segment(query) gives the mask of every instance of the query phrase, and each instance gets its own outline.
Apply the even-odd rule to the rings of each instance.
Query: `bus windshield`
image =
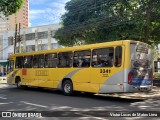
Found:
[[[13,60],[9,60],[7,64],[7,73],[9,73],[13,71],[14,65],[14,61]]]

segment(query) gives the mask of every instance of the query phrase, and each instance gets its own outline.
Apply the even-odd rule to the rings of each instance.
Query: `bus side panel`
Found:
[[[105,82],[101,84],[99,85],[101,85],[98,93],[110,93],[119,92],[123,92],[123,88],[124,90],[123,85],[124,76],[124,72],[121,68],[121,71],[117,72],[114,71],[110,77],[108,78],[106,78]]]
[[[73,89],[77,91],[86,91],[87,87],[88,88],[90,77],[90,71],[89,73],[90,69],[88,68],[65,68],[67,69],[63,68],[59,68],[56,70],[56,74],[60,77],[58,77],[58,83],[57,87],[58,89],[62,89],[62,80],[66,78],[71,80],[73,84]]]
[[[21,69],[15,69],[14,71],[10,72],[7,76],[7,83],[11,85],[17,84],[15,82],[17,76],[21,78],[21,72],[22,74]]]
[[[120,67],[116,67],[115,65],[112,67],[104,68],[100,68],[102,69],[102,73],[98,73],[98,72],[96,73],[102,77],[100,81],[100,88],[98,92],[99,93],[109,93],[120,92],[124,92],[124,83],[123,85],[124,80],[124,76],[125,60],[125,51],[126,53],[125,48],[126,50],[125,45],[119,45],[117,46],[122,46],[122,54],[121,65]],[[92,77],[94,82],[95,81],[97,80],[95,80],[97,77],[95,75]],[[105,71],[111,71],[107,73]],[[104,70],[104,74],[103,72]]]
[[[80,69],[73,77],[74,85],[74,89],[77,91],[88,92],[97,93],[97,92],[99,88],[99,84],[92,84],[91,81],[91,77],[94,73],[91,72],[92,68],[80,68]]]
[[[23,81],[24,85],[35,86],[41,87],[45,87],[54,88],[53,84],[55,79],[53,78],[57,77],[56,74],[53,69],[47,68],[48,69],[40,68],[26,68],[24,69],[25,71],[23,75]]]
[[[27,73],[23,74],[22,80],[23,78],[23,83],[24,85],[33,86],[38,86],[38,81],[34,79],[35,77],[35,72],[33,71],[36,71],[32,68],[25,68],[26,72]],[[23,68],[23,70],[24,70],[24,69]],[[22,71],[22,73],[23,73],[23,72]]]
[[[59,74],[57,68],[47,68],[43,69],[44,68],[37,70],[35,74],[36,74],[35,78],[36,76],[39,82],[39,86],[41,87],[56,88],[57,88],[58,85],[61,79],[59,79]],[[64,72],[62,69],[61,72],[63,71]],[[42,70],[42,74],[41,72]]]
[[[133,91],[132,88],[128,83],[128,75],[131,70],[131,60],[130,55],[131,57],[130,46],[130,42],[122,42],[125,44],[126,48],[125,54],[124,65],[124,69],[125,67],[124,72],[124,92],[129,92]]]
[[[15,77],[15,74],[19,71],[13,71],[7,74],[7,84],[11,85],[14,84],[15,84],[15,79],[14,81]]]
[[[34,85],[36,86],[36,85],[40,87],[51,87],[52,86],[53,88],[53,81],[50,81],[49,78],[49,69],[39,68],[35,68],[33,72],[34,72],[34,81],[36,81]]]
[[[73,85],[74,85],[74,81],[72,77],[74,76],[72,75],[75,75],[77,71],[77,69],[73,68],[56,68],[55,72],[54,70],[56,77],[57,75],[57,78],[54,82],[54,87],[60,89],[62,89],[62,81],[65,79],[70,79],[72,81]],[[74,90],[74,86],[73,87]]]

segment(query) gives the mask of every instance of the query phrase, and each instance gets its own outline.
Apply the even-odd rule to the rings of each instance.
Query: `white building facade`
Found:
[[[24,28],[20,30],[20,39],[17,38],[16,50],[15,51],[17,53],[29,52],[34,51],[44,50],[48,50],[52,49],[61,48],[62,46],[58,44],[58,43],[55,38],[53,38],[54,35],[56,30],[62,26],[58,24],[51,24],[49,25],[40,26],[36,27]],[[1,49],[0,60],[5,60],[7,59],[9,55],[14,53],[15,32],[16,31],[9,31],[6,33],[1,33],[0,36],[1,41],[0,46]]]
[[[154,73],[160,73],[160,46],[159,49],[158,48],[157,53],[154,59],[154,63],[153,66],[154,64],[153,69]]]

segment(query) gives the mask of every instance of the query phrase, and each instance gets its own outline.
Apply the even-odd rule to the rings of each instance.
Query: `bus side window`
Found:
[[[38,68],[39,60],[38,62],[39,58],[39,55],[35,55],[33,58],[33,68]]]
[[[47,68],[48,68],[49,55],[50,54],[46,54],[45,56],[45,60],[44,65],[45,63],[44,67]]]
[[[38,64],[38,68],[43,68],[44,66],[44,54],[40,55],[39,54]]]
[[[16,68],[22,68],[23,66],[23,57],[16,57]]]
[[[55,53],[53,54],[46,54],[45,57],[45,68],[56,68],[57,64],[57,54]]]
[[[45,62],[44,58],[44,54],[40,54],[42,55],[35,55],[33,59],[33,67],[36,68],[43,68],[44,66],[44,60]]]
[[[7,73],[9,73],[13,71],[14,67],[14,61],[13,60],[9,60],[7,64]]]
[[[98,49],[93,50],[92,55],[92,67],[112,67],[113,65],[113,60],[114,52],[114,48],[112,47],[108,48],[104,48]]]
[[[81,51],[75,51],[74,54],[73,67],[89,67],[90,65],[91,51],[89,50],[85,50]]]
[[[73,53],[71,52],[61,52],[63,53],[59,53],[58,56],[58,67],[61,68],[65,68],[72,67],[72,65]]]
[[[116,67],[120,67],[122,64],[122,48],[123,47],[119,46],[115,48],[115,65]]]
[[[24,59],[24,68],[32,68],[32,56],[25,56]]]

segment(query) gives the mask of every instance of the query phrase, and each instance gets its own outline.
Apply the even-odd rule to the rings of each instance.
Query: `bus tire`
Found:
[[[20,78],[17,78],[16,80],[16,84],[17,88],[21,88],[22,87]]]
[[[62,85],[62,90],[64,94],[65,95],[69,96],[73,94],[73,85],[71,81],[69,80],[65,80]]]

